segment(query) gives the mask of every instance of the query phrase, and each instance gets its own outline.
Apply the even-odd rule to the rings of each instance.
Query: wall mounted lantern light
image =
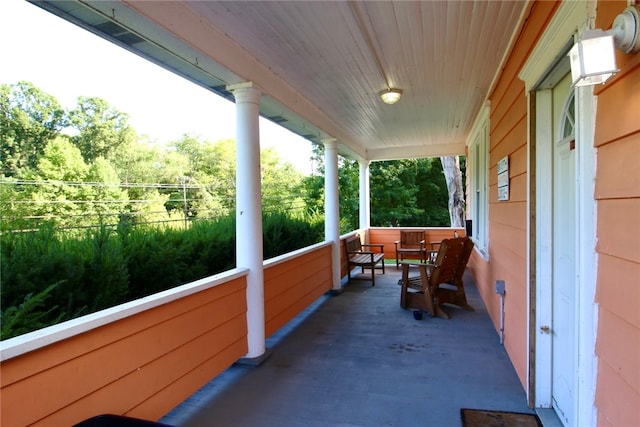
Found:
[[[402,94],[402,90],[399,89],[389,88],[380,92],[379,95],[383,101],[387,104],[394,104],[399,101],[400,98]]]
[[[569,53],[572,75],[572,83],[574,87],[593,85],[606,82],[612,76],[618,72],[615,57],[615,47],[626,54],[640,51],[640,20],[637,6],[629,6],[619,15],[615,18],[612,28],[606,31],[600,30],[586,30],[581,38],[572,48]]]

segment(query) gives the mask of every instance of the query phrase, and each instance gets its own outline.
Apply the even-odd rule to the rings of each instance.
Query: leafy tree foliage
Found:
[[[448,197],[447,186],[439,158],[429,158],[374,162],[370,163],[371,223],[374,226],[449,226],[450,222],[447,204]],[[359,164],[355,161],[339,157],[339,189],[341,232],[344,233],[359,227]],[[323,151],[322,146],[315,146],[313,153],[315,162],[319,165],[317,173],[305,179],[305,205],[310,212],[319,212],[323,211],[324,187],[324,174]]]
[[[302,197],[302,184],[303,176],[290,162],[283,162],[276,151],[272,149],[263,149],[261,152],[261,175],[262,187],[263,209],[270,212],[285,210],[290,211],[304,211],[304,201]]]
[[[136,139],[135,131],[128,124],[128,115],[110,106],[107,101],[94,97],[79,97],[77,108],[69,112],[69,120],[78,133],[70,138],[81,151],[85,161],[90,162],[99,157],[109,159],[111,154],[120,146]]]
[[[48,142],[56,137],[66,125],[67,121],[66,114],[64,110],[53,96],[47,94],[30,83],[26,82],[20,82],[13,85],[0,84],[0,174],[9,177],[16,176],[26,169],[35,167]]]

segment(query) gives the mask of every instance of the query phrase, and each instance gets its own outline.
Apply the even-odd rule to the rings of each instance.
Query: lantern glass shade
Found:
[[[602,84],[619,71],[616,66],[614,38],[613,35],[609,35],[600,30],[587,30],[582,39],[573,46],[569,53],[572,77],[572,83],[574,87]]]
[[[384,90],[379,93],[380,96],[383,101],[384,102],[388,104],[394,104],[399,101],[400,98],[402,94],[402,90],[398,89],[389,88],[389,89]]]

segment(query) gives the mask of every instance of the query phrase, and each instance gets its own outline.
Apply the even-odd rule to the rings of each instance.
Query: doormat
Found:
[[[533,414],[520,413],[500,411],[467,409],[463,408],[461,411],[462,422],[464,427],[544,427],[537,415]]]

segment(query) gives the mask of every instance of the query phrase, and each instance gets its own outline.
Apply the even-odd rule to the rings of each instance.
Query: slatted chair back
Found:
[[[473,244],[468,238],[455,238],[453,239],[446,239],[441,242],[436,259],[431,270],[430,281],[433,286],[443,283],[457,283],[459,275],[463,274],[470,254],[469,247],[467,242],[471,242],[471,248],[473,248]]]
[[[394,242],[396,254],[396,267],[399,267],[399,263],[407,258],[419,259],[421,263],[426,261],[426,251],[425,242],[426,234],[424,230],[400,230],[400,239]]]
[[[400,233],[400,248],[423,248],[425,241],[425,231],[402,230]]]

